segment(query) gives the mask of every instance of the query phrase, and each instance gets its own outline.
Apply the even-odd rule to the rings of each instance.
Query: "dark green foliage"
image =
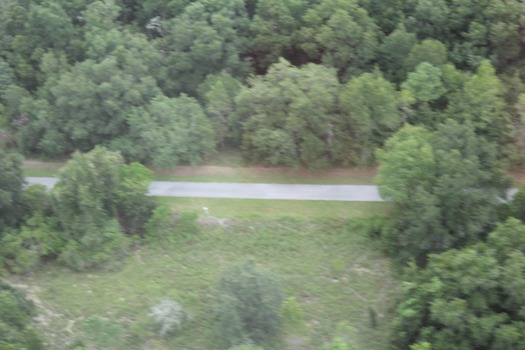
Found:
[[[6,228],[16,226],[19,222],[23,215],[22,194],[22,186],[24,181],[21,167],[22,157],[18,154],[6,152],[0,144],[0,238],[2,233]]]
[[[199,87],[198,91],[200,99],[213,126],[215,138],[214,136],[215,146],[222,147],[228,144],[238,146],[240,142],[241,134],[241,128],[236,113],[236,108],[235,99],[241,88],[241,83],[224,70],[221,74],[207,76],[205,81]]]
[[[430,63],[432,65],[439,68],[447,62],[447,50],[444,44],[437,40],[431,39],[427,39],[412,47],[409,54],[406,58],[405,63],[406,71],[409,72],[415,70],[418,65],[424,62]]]
[[[519,188],[518,192],[514,195],[508,206],[510,216],[511,216],[525,222],[525,185],[522,184]]]
[[[249,23],[244,2],[240,0],[230,0],[218,2],[211,0],[199,0],[189,4],[180,15],[173,19],[162,22],[163,34],[158,43],[160,50],[170,54],[165,55],[164,64],[168,68],[166,76],[161,81],[161,85],[166,94],[173,96],[182,92],[194,95],[199,84],[203,82],[206,76],[210,74],[216,74],[223,70],[227,70],[235,76],[243,76],[249,71],[249,67],[241,57],[247,50],[248,41],[247,34]]]
[[[383,145],[384,141],[401,126],[401,117],[399,95],[393,84],[385,80],[378,71],[372,73],[366,73],[349,81],[340,97],[341,112],[345,115],[341,119],[341,124],[337,129],[336,139],[341,140],[337,145],[343,158],[343,163],[356,163],[360,165],[369,165],[373,163],[375,149]],[[356,151],[355,159],[348,159],[352,149]]]
[[[4,101],[4,95],[8,88],[13,82],[14,78],[14,74],[13,71],[9,65],[2,59],[0,59],[0,103]]]
[[[313,62],[321,62],[337,69],[338,75],[342,81],[348,81],[351,76],[364,72],[370,67],[372,61],[375,57],[378,44],[378,30],[376,25],[371,19],[363,8],[359,7],[356,1],[350,0],[328,0],[321,2],[307,11],[304,17],[305,24],[300,33],[300,46]]]
[[[401,25],[386,37],[384,39],[378,50],[379,51],[378,60],[381,67],[387,78],[398,84],[406,79],[407,71],[407,66],[405,62],[414,45],[417,43],[416,34],[407,32],[405,25]]]
[[[493,142],[503,145],[508,139],[510,124],[509,116],[505,110],[505,102],[503,98],[504,91],[504,87],[501,81],[496,75],[494,68],[489,61],[483,61],[478,68],[475,74],[470,77],[465,83],[460,96],[450,106],[448,112],[451,118],[458,120],[470,122],[475,128],[477,134],[483,135]]]
[[[248,159],[274,165],[298,166],[303,164],[313,168],[323,168],[334,162],[332,142],[337,142],[332,138],[337,109],[337,97],[339,86],[334,70],[319,65],[309,64],[300,68],[293,67],[288,61],[281,60],[270,68],[266,76],[253,78],[250,82],[250,87],[243,89],[236,99],[239,115],[244,124],[243,152]]]
[[[432,350],[459,349],[489,349],[498,350],[523,348],[525,320],[522,310],[524,306],[523,289],[525,282],[525,227],[515,219],[511,219],[496,228],[489,236],[486,243],[481,243],[459,250],[451,250],[438,255],[430,255],[427,268],[421,269],[412,266],[405,272],[403,288],[403,298],[397,309],[398,315],[395,321],[398,330],[396,344],[398,349],[405,349],[412,344],[428,342]]]
[[[75,269],[84,270],[93,267],[101,267],[122,255],[127,246],[127,239],[123,233],[143,233],[143,226],[147,221],[154,206],[145,195],[151,178],[151,172],[139,164],[124,165],[123,159],[118,153],[108,151],[102,147],[98,147],[86,154],[76,153],[60,172],[60,180],[53,190],[54,208],[61,228],[64,232],[65,246],[60,255],[61,260]]]
[[[382,196],[393,201],[397,206],[396,222],[385,237],[387,244],[400,260],[415,258],[418,263],[424,263],[425,255],[430,252],[440,252],[450,248],[476,242],[490,229],[498,215],[498,207],[509,184],[504,175],[496,146],[482,137],[476,136],[470,123],[461,125],[450,120],[440,126],[434,134],[420,127],[406,126],[386,142],[385,150],[377,152],[380,162],[378,182]]]
[[[280,328],[280,320],[279,311],[283,297],[279,279],[270,272],[258,267],[255,262],[250,260],[242,264],[231,266],[224,271],[219,282],[217,293],[219,300],[217,314],[219,333],[230,346],[239,345],[249,341],[258,344],[265,344],[276,337]]]
[[[9,284],[0,278],[0,349],[13,350],[21,349],[34,350],[40,350],[44,348],[40,340],[36,334],[31,328],[29,324],[31,317],[34,316],[35,309],[33,303],[27,299],[23,293],[9,285]]]
[[[152,240],[165,239],[170,237],[174,232],[173,226],[174,224],[174,220],[172,217],[172,213],[170,208],[164,205],[159,205],[153,210],[150,218],[144,226],[146,231],[147,238]]]
[[[121,151],[127,158],[141,161],[159,167],[168,167],[177,165],[182,163],[196,165],[212,153],[214,144],[212,127],[202,108],[195,99],[183,94],[177,98],[170,98],[163,96],[158,96],[143,108],[137,108],[132,111],[129,116],[130,134],[128,138],[118,139],[111,143],[111,148]]]
[[[285,0],[281,1],[265,0],[257,0],[256,11],[251,23],[251,28],[254,34],[254,38],[251,49],[251,53],[254,57],[256,66],[260,71],[265,72],[270,65],[276,63],[281,56],[293,63],[306,63],[306,58],[304,53],[298,46],[297,38],[301,27],[304,23],[303,17],[310,6],[312,6],[313,1],[309,0]]]
[[[154,79],[150,77],[140,77],[119,67],[119,63],[115,57],[103,59],[99,64],[92,61],[85,61],[75,66],[72,71],[61,75],[57,84],[50,89],[53,99],[47,108],[40,106],[33,122],[43,131],[43,137],[36,146],[49,155],[58,155],[76,149],[87,151],[95,145],[106,143],[120,135],[125,135],[128,129],[127,118],[133,107],[144,105],[159,92]],[[62,147],[57,149],[55,143],[58,138],[64,141],[58,143]],[[41,115],[44,109],[50,110],[46,115]]]
[[[66,243],[59,229],[55,218],[51,217],[47,217],[40,213],[36,213],[28,219],[26,221],[19,230],[8,230],[0,240],[0,255],[3,260],[3,265],[10,271],[16,273],[21,273],[30,272],[40,267],[45,260],[49,259],[56,258]]]

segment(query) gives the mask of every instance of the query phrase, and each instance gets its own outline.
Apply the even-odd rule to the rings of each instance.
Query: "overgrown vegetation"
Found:
[[[0,263],[4,274],[34,271],[36,275],[27,282],[46,289],[38,294],[59,311],[44,310],[50,321],[41,325],[53,347],[224,349],[228,347],[278,349],[380,349],[390,344],[397,349],[522,349],[524,341],[523,254],[523,190],[509,203],[506,194],[511,182],[504,176],[509,166],[525,164],[525,75],[523,39],[525,7],[521,0],[460,1],[450,0],[244,0],[77,0],[7,0],[0,3]],[[138,162],[158,167],[202,163],[226,148],[242,152],[245,163],[322,169],[346,165],[379,166],[377,183],[389,204],[321,203],[164,199],[161,207],[145,194],[152,174]],[[270,318],[258,318],[260,310],[242,304],[261,291],[240,278],[236,296],[221,279],[219,297],[211,291],[226,264],[242,262],[251,256],[283,277],[284,295],[273,298]],[[391,339],[385,304],[379,303],[367,281],[376,287],[389,278],[386,267],[361,269],[362,264],[380,261],[371,245],[381,246],[395,263],[404,283]],[[24,188],[20,156],[70,159],[59,173],[60,182],[50,194],[41,187]],[[26,303],[8,288],[1,295],[2,306],[19,317],[2,323],[0,341],[31,348],[26,331],[31,312],[18,312]],[[217,320],[210,317],[217,301],[228,318],[238,320],[215,332]],[[217,218],[182,212],[180,206],[210,207]],[[106,291],[89,303],[75,304],[97,286]],[[85,275],[62,269],[61,263],[76,270],[96,271],[88,290]],[[147,311],[167,299],[179,301],[154,312],[155,323]],[[355,216],[373,216],[345,227],[342,220]],[[364,271],[368,278],[350,283],[352,271]],[[178,323],[178,310],[187,310],[187,321]],[[265,275],[238,270],[260,280]],[[379,212],[391,214],[386,218],[372,217]],[[122,270],[110,272],[120,260]],[[176,326],[175,335],[164,334]]]
[[[41,311],[45,321],[37,324],[39,331],[53,348],[62,349],[78,340],[87,345],[108,338],[107,332],[115,332],[113,337],[121,337],[121,342],[115,349],[171,349],[175,347],[187,349],[229,349],[218,329],[218,320],[215,316],[221,295],[216,288],[224,271],[232,265],[241,264],[250,259],[280,277],[284,296],[293,297],[303,311],[303,327],[287,327],[289,321],[283,317],[283,328],[278,330],[276,340],[262,346],[267,350],[274,350],[297,346],[307,350],[317,350],[329,345],[335,337],[341,337],[348,343],[359,349],[383,350],[389,342],[391,310],[399,292],[399,283],[390,269],[389,262],[361,230],[347,227],[344,220],[336,219],[321,221],[302,220],[232,219],[225,226],[218,224],[183,234],[175,229],[168,237],[138,247],[124,259],[119,270],[107,272],[95,271],[80,274],[57,265],[49,265],[28,276],[12,277],[20,284],[25,284],[42,303],[49,312]],[[175,332],[159,337],[159,325],[150,315],[152,308],[167,299],[175,300],[182,306],[187,318]],[[377,328],[373,328],[368,320],[368,309],[371,305],[378,313]],[[95,325],[100,323],[107,326],[100,328],[101,334],[97,336]]]
[[[76,150],[87,152],[98,144],[122,153],[126,160],[161,166],[199,163],[226,146],[241,149],[247,160],[264,164],[324,168],[336,165],[374,165],[374,150],[405,123],[417,124],[433,129],[446,118],[473,125],[477,133],[498,144],[506,158],[515,163],[521,162],[524,144],[521,118],[524,88],[520,36],[522,5],[518,0],[463,3],[452,1],[398,0],[387,3],[367,0],[305,0],[274,3],[270,0],[242,1],[177,0],[164,4],[158,1],[82,0],[74,4],[61,0],[45,2],[7,0],[0,9],[0,142],[18,148],[23,154],[44,157],[66,157]]]

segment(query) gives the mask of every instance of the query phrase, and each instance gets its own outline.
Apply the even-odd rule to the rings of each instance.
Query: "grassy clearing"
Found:
[[[39,327],[55,349],[65,349],[67,343],[79,338],[90,342],[113,341],[112,349],[151,349],[220,350],[225,348],[215,333],[213,319],[215,300],[214,289],[221,272],[226,265],[243,261],[248,258],[255,258],[257,262],[279,274],[283,280],[287,296],[295,296],[304,310],[305,322],[302,331],[284,333],[279,342],[267,350],[319,350],[334,336],[344,336],[359,350],[379,350],[387,348],[390,328],[388,312],[396,298],[399,284],[390,271],[388,261],[382,257],[371,241],[360,232],[350,230],[343,220],[321,221],[289,220],[267,220],[255,219],[231,220],[227,225],[209,228],[185,237],[176,235],[161,242],[145,245],[137,249],[125,259],[120,270],[112,272],[75,273],[57,266],[50,266],[29,277],[17,279],[17,283],[25,284],[46,311]],[[166,297],[174,298],[184,306],[191,317],[183,330],[174,336],[161,339],[156,335],[148,315],[148,309]],[[94,317],[106,323],[97,331],[86,329],[87,320]],[[377,312],[379,326],[371,328],[368,314],[370,306]],[[99,348],[109,345],[99,344]]]
[[[333,176],[325,174],[321,172],[315,173],[306,171],[302,174],[288,174],[277,169],[273,172],[259,173],[244,173],[241,171],[237,174],[226,175],[220,174],[198,175],[181,175],[167,174],[166,171],[155,171],[154,176],[155,180],[164,181],[178,181],[201,182],[221,182],[244,183],[266,183],[289,184],[335,184],[368,185],[373,184],[373,178],[365,175]]]
[[[217,217],[236,218],[252,218],[281,219],[289,217],[299,219],[345,218],[362,217],[366,217],[376,215],[385,215],[389,213],[392,207],[390,203],[380,202],[354,202],[332,201],[306,201],[284,200],[246,199],[221,199],[157,197],[160,202],[169,206],[174,211],[196,211],[201,214],[203,206],[209,208],[210,215]]]

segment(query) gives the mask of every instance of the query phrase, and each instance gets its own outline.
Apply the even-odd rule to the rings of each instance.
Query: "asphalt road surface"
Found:
[[[175,197],[225,198],[256,199],[313,200],[346,201],[361,201],[374,202],[383,201],[379,195],[377,186],[335,185],[278,184],[240,183],[219,183],[185,182],[153,181],[149,189],[149,194],[154,196]],[[28,184],[42,184],[51,189],[56,183],[57,178],[27,177],[26,180]]]

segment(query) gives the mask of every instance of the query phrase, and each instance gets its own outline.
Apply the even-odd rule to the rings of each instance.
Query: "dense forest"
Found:
[[[359,226],[378,243],[399,271],[403,289],[394,315],[391,349],[432,350],[502,350],[525,349],[525,189],[507,201],[511,183],[505,172],[525,164],[525,3],[517,0],[96,0],[4,0],[0,5],[0,263],[3,274],[31,272],[50,260],[78,271],[114,267],[133,245],[167,235],[173,224],[170,211],[145,194],[153,175],[146,166],[167,167],[202,164],[224,149],[238,149],[247,163],[317,169],[339,166],[378,166],[377,182],[382,196],[394,205],[390,216],[364,220]],[[226,270],[219,283],[218,325],[227,349],[279,348],[269,340],[279,333],[284,305],[295,316],[300,308],[292,298],[285,299],[277,277],[250,261]],[[35,307],[14,288],[0,282],[0,349],[42,349],[42,343],[28,324]],[[21,156],[69,160],[60,173],[58,185],[50,192],[39,186],[24,187]],[[184,319],[180,304],[167,301],[152,311],[164,334],[180,326]],[[326,347],[331,350],[353,349],[344,339],[336,338]],[[177,225],[193,231],[194,217],[182,215]]]
[[[89,152],[96,144],[121,153],[125,159],[162,167],[198,163],[225,147],[241,148],[246,159],[263,164],[320,168],[338,165],[369,165],[375,162],[374,151],[404,124],[416,124],[433,131],[448,118],[472,127],[477,135],[497,144],[499,154],[513,163],[520,163],[525,142],[522,121],[524,98],[523,74],[523,4],[519,1],[423,1],[419,0],[375,1],[310,0],[282,1],[256,0],[191,1],[187,0],[159,1],[25,1],[2,1],[0,15],[0,88],[2,143],[28,155],[49,158],[67,156],[76,150]]]

